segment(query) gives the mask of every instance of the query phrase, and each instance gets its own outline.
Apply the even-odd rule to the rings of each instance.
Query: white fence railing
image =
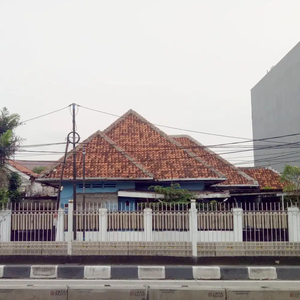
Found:
[[[260,255],[266,255],[271,253],[271,245],[278,247],[276,254],[293,253],[297,252],[300,244],[300,213],[298,208],[294,207],[283,209],[277,205],[261,207],[253,206],[241,208],[228,205],[204,206],[197,206],[194,201],[189,205],[182,205],[177,207],[166,206],[142,207],[135,211],[118,211],[96,206],[90,206],[86,209],[78,208],[76,212],[73,211],[73,204],[71,200],[67,210],[57,209],[55,205],[21,205],[13,207],[4,207],[0,212],[0,242],[4,242],[0,247],[0,254],[10,253],[8,242],[18,248],[14,253],[21,253],[22,244],[30,253],[32,247],[42,247],[35,251],[39,254],[45,253],[54,245],[63,250],[66,245],[67,249],[60,253],[85,253],[96,253],[100,254],[121,253],[139,253],[144,256],[148,253],[165,253],[164,246],[172,253],[180,253],[184,256],[196,255],[200,256],[241,255],[255,254]],[[59,253],[58,249],[53,249],[53,253]],[[74,226],[76,230],[76,237],[74,233]],[[35,246],[30,247],[32,241]]]

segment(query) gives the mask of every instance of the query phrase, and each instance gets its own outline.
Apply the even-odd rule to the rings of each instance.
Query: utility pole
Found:
[[[73,112],[72,119],[73,129],[72,133],[73,137],[73,214],[73,232],[74,236],[73,237],[75,241],[76,239],[77,232],[76,219],[76,203],[77,205],[76,196],[76,145],[75,147],[76,141],[76,131],[75,112],[75,108],[76,104],[73,103],[72,106]]]
[[[76,144],[79,143],[80,139],[80,135],[76,132],[76,126],[75,115],[76,117],[75,110],[76,105],[77,104],[73,103],[68,106],[71,107],[72,105],[72,112],[73,110],[72,117],[72,131],[68,134],[67,139],[67,145],[69,144],[73,144],[73,240],[76,240],[77,231],[76,220],[77,213],[77,208],[76,203],[77,205],[76,196],[76,174],[77,176],[76,168]],[[65,155],[65,159],[66,161],[66,157]],[[62,173],[63,175],[63,170]],[[62,176],[61,179],[62,181]]]
[[[65,151],[64,160],[62,164],[62,168],[60,178],[59,187],[57,196],[57,200],[56,209],[59,210],[60,206],[60,200],[62,185],[63,175],[66,163],[67,154],[68,150],[69,142],[67,139],[66,147]]]
[[[84,145],[82,153],[83,157],[83,241],[85,241],[86,229],[86,223],[85,225],[86,218],[85,213],[86,215],[85,194],[85,158],[86,152],[85,147]]]

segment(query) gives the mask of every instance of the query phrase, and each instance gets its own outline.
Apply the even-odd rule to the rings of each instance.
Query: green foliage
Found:
[[[9,199],[8,189],[6,188],[0,188],[0,203],[7,203]]]
[[[39,167],[35,167],[32,171],[37,174],[39,174],[43,172],[46,168],[45,166],[37,166]]]
[[[14,131],[16,127],[20,125],[19,121],[21,117],[17,114],[10,114],[8,110],[4,107],[0,112],[0,168],[4,166],[5,160],[9,158],[12,154],[14,154],[18,146],[20,141],[19,137],[15,136]]]
[[[171,203],[187,203],[187,202],[195,197],[195,195],[189,191],[185,189],[181,189],[180,185],[176,183],[177,184],[171,184],[170,187],[165,187],[157,185],[158,186],[150,186],[149,189],[154,191],[165,196],[160,199],[160,200],[164,202]]]
[[[296,166],[285,165],[285,168],[281,176],[281,180],[284,184],[284,188],[283,189],[284,191],[289,193],[290,194],[289,198],[297,205],[299,206],[300,204],[300,168]]]
[[[18,174],[13,172],[8,175],[8,197],[11,202],[15,203],[20,201],[22,197],[22,193],[21,193],[20,189],[22,182],[21,178]]]

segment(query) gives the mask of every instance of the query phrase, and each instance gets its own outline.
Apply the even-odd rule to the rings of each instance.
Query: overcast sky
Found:
[[[299,42],[300,17],[300,0],[187,0],[183,1],[169,0],[133,1],[47,0],[27,1],[0,0],[0,105],[8,108],[11,113],[19,113],[24,121],[74,103],[119,115],[132,108],[153,123],[200,131],[248,138],[252,138],[250,89],[293,47]],[[71,129],[71,115],[67,109],[58,113],[28,122],[16,131],[25,139],[24,145],[64,142]],[[117,118],[80,108],[77,115],[77,130],[83,139],[99,129],[103,130]],[[192,136],[204,144],[209,145],[237,141],[232,139],[193,133]],[[25,154],[15,156],[20,159],[56,159],[61,155],[39,156],[35,153]],[[250,159],[251,152],[231,156],[231,162]],[[188,132],[160,128],[171,134],[183,134]],[[62,151],[63,147],[51,146],[40,150]]]

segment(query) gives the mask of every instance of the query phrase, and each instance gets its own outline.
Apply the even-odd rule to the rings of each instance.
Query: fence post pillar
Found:
[[[300,223],[300,219],[299,208],[297,207],[288,207],[288,226],[289,238],[289,242],[298,242],[300,241],[300,237],[299,233],[300,229],[299,227]]]
[[[107,224],[108,226],[107,217],[108,219],[107,209],[105,208],[100,208],[99,211],[99,241],[107,241]]]
[[[145,241],[149,242],[152,241],[153,237],[152,227],[153,229],[152,221],[152,209],[150,208],[145,208],[144,211],[144,237]]]
[[[233,224],[234,238],[234,242],[243,242],[243,209],[241,208],[234,208],[232,209],[233,215]]]
[[[64,240],[64,210],[63,208],[59,208],[57,217],[56,232],[56,239],[54,239],[58,242],[63,242]]]
[[[68,209],[68,232],[67,236],[68,248],[68,255],[72,255],[72,249],[73,231],[73,200],[69,200]]]
[[[197,257],[197,250],[198,234],[197,215],[196,201],[195,200],[191,200],[191,207],[189,211],[189,215],[190,223],[189,221],[190,229],[190,240],[192,243],[192,255],[195,257]]]
[[[2,242],[10,242],[11,240],[11,210],[7,210],[9,209],[0,211],[0,235],[1,233],[0,240]]]

